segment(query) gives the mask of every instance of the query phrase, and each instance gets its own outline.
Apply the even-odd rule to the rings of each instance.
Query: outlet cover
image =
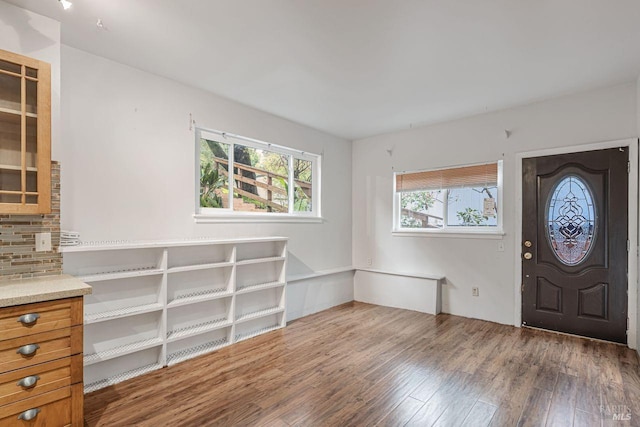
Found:
[[[473,287],[472,290],[472,296],[476,296],[475,297],[479,296],[479,288],[477,287]]]
[[[35,233],[36,252],[44,252],[52,250],[51,237],[51,233]]]
[[[505,251],[505,247],[504,242],[498,242],[497,251],[499,252],[503,252]]]

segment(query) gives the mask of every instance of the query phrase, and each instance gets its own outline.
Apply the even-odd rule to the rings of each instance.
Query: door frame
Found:
[[[638,305],[638,257],[640,250],[638,246],[638,176],[639,172],[638,151],[638,138],[633,138],[626,139],[530,151],[515,153],[516,167],[516,191],[515,241],[515,311],[514,326],[521,327],[522,323],[522,295],[521,291],[522,275],[522,185],[523,181],[522,172],[522,160],[526,158],[591,151],[619,147],[628,147],[630,164],[628,198],[628,237],[631,249],[628,253],[628,315],[627,346],[633,349],[638,349],[637,337]]]

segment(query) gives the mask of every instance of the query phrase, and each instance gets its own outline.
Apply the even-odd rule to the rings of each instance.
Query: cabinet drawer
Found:
[[[0,341],[0,373],[23,368],[77,354],[82,352],[82,326],[73,326],[75,327],[61,329],[9,340]],[[20,354],[21,351],[29,354]]]
[[[66,299],[40,303],[28,304],[0,309],[0,331],[2,331],[1,339],[6,340],[39,333],[73,326],[82,324],[82,297]]]
[[[76,355],[69,358],[64,358],[30,367],[12,371],[0,375],[0,406],[32,397],[64,387],[68,387],[74,383],[82,382],[82,355]],[[22,381],[22,385],[18,383]]]
[[[77,409],[78,404],[82,404],[81,386],[66,387],[8,405],[0,407],[0,427],[38,427],[49,426],[54,427],[71,425],[76,426],[82,426],[82,415],[77,415],[73,413],[73,408]],[[78,398],[78,402],[74,401]]]

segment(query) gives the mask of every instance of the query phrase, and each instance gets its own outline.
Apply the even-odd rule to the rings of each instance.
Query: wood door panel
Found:
[[[626,343],[627,309],[628,165],[628,153],[626,147],[605,150],[523,159],[523,242],[531,242],[530,247],[523,246],[522,251],[532,254],[522,260],[523,283],[522,314],[523,325],[538,327],[612,341]]]
[[[598,283],[590,287],[578,290],[579,304],[578,315],[597,319],[608,320],[608,305],[609,285],[606,283]]]
[[[562,297],[563,289],[542,277],[538,277],[536,294],[537,294],[536,306],[538,310],[542,310],[560,313],[562,312]]]

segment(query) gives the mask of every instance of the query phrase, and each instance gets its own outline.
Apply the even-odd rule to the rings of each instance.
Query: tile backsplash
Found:
[[[62,255],[58,251],[60,239],[60,166],[58,162],[52,162],[51,172],[52,174],[51,213],[46,215],[0,215],[0,281],[17,278],[26,278],[49,275],[62,274]],[[35,233],[50,232],[51,236],[52,250],[45,252],[35,252]]]

